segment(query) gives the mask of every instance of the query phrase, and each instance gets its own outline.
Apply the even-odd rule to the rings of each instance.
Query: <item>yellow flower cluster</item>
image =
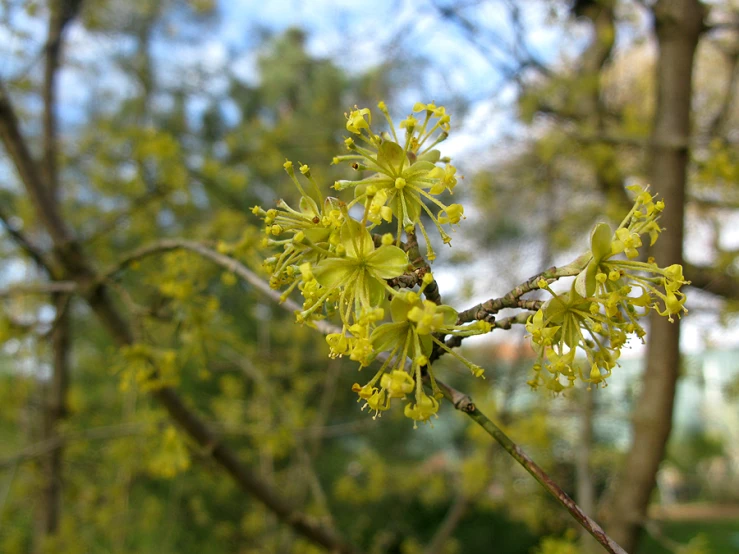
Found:
[[[543,278],[538,285],[553,295],[529,320],[526,326],[539,359],[534,366],[535,375],[528,383],[535,388],[542,385],[556,394],[573,385],[578,378],[595,385],[605,384],[617,362],[622,348],[630,334],[642,339],[646,333],[638,321],[652,309],[669,319],[688,310],[684,307],[685,296],[679,288],[686,283],[680,264],[675,264],[663,269],[658,267],[651,258],[648,262],[637,261],[642,235],[649,234],[653,245],[661,231],[656,221],[664,206],[662,201],[656,201],[646,189],[636,186],[629,189],[636,193],[635,205],[615,232],[606,224],[597,224],[591,235],[591,247],[587,264],[574,281],[570,291],[562,294],[555,293]],[[574,359],[578,348],[586,354],[590,370],[586,377]]]
[[[405,131],[401,141],[386,106],[381,101],[379,108],[389,125],[392,134],[374,134],[371,125],[371,113],[369,109],[356,109],[347,115],[347,130],[358,138],[350,137],[344,142],[351,154],[335,157],[333,163],[349,162],[355,170],[370,171],[371,175],[358,181],[352,180],[337,181],[333,187],[338,190],[354,187],[355,197],[348,206],[359,204],[365,206],[365,216],[371,227],[397,219],[396,244],[400,244],[402,230],[413,230],[417,225],[426,240],[428,260],[436,257],[420,216],[425,212],[434,224],[446,244],[451,243],[451,238],[441,225],[457,225],[464,216],[463,207],[459,204],[445,205],[436,197],[446,191],[452,193],[457,183],[456,168],[434,148],[448,137],[450,118],[444,108],[431,104],[415,104],[413,113],[424,112],[422,124],[412,115],[401,122],[400,128]]]
[[[416,104],[414,113],[422,112],[422,123],[412,115],[403,121],[397,132],[383,102],[379,107],[390,127],[390,133],[375,134],[371,125],[372,113],[366,108],[353,110],[347,116],[346,128],[352,134],[344,141],[350,154],[333,158],[334,163],[349,162],[356,171],[369,171],[371,175],[356,181],[340,181],[333,184],[336,190],[354,189],[354,198],[347,203],[332,197],[324,197],[308,166],[300,164],[298,176],[291,161],[283,165],[301,195],[297,210],[280,200],[275,208],[266,210],[256,205],[252,211],[266,223],[264,245],[279,248],[279,253],[265,260],[264,267],[270,274],[270,286],[276,289],[284,288],[283,299],[297,288],[303,294],[303,307],[296,315],[299,322],[308,322],[337,314],[342,323],[341,332],[328,334],[331,357],[346,356],[366,367],[382,353],[384,362],[374,378],[364,386],[355,385],[354,389],[376,415],[389,408],[391,399],[400,399],[413,392],[415,401],[405,405],[405,415],[416,421],[426,421],[438,411],[440,394],[428,361],[434,348],[444,349],[469,366],[476,376],[483,371],[446,347],[441,339],[446,334],[466,336],[490,331],[490,324],[478,322],[465,326],[456,326],[457,314],[452,308],[421,300],[420,294],[434,281],[430,273],[425,273],[417,291],[391,286],[388,282],[414,271],[403,248],[402,235],[420,230],[425,239],[430,261],[435,257],[427,232],[421,221],[421,214],[426,213],[437,228],[444,242],[452,241],[442,225],[457,225],[465,215],[460,204],[445,205],[436,197],[446,191],[452,192],[457,183],[456,169],[434,148],[448,136],[450,119],[444,108],[429,104]],[[384,223],[390,223],[397,219],[397,233],[372,236],[372,231]],[[353,219],[348,212],[355,206],[363,207],[361,220]],[[424,392],[424,375],[429,375],[431,394]],[[393,318],[391,322],[383,323],[387,309]]]
[[[436,257],[420,215],[427,214],[446,244],[452,240],[443,226],[459,224],[465,213],[459,204],[446,205],[436,196],[453,191],[457,183],[456,168],[434,148],[449,136],[449,118],[444,108],[431,104],[416,104],[413,112],[396,129],[384,103],[378,106],[389,126],[389,132],[375,133],[369,108],[355,109],[346,115],[348,136],[344,142],[350,154],[334,157],[333,163],[349,162],[354,170],[364,172],[360,179],[334,182],[334,190],[354,189],[350,202],[324,196],[308,165],[300,164],[298,176],[289,160],[283,166],[301,195],[297,210],[280,199],[275,209],[252,208],[265,222],[264,246],[277,248],[279,252],[264,261],[273,289],[284,289],[282,299],[297,289],[303,294],[303,306],[295,315],[301,324],[337,315],[342,324],[341,330],[326,337],[331,357],[347,356],[364,367],[379,359],[383,365],[365,385],[355,384],[353,390],[376,417],[390,408],[393,399],[406,401],[404,414],[415,422],[426,422],[438,412],[441,395],[429,361],[443,351],[465,364],[476,377],[484,372],[445,345],[444,336],[463,337],[490,332],[492,325],[484,320],[461,325],[456,310],[421,298],[434,281],[426,267],[411,266],[402,236],[415,238],[417,228],[425,238],[428,260]],[[646,335],[638,320],[652,309],[669,318],[684,312],[685,295],[679,290],[686,282],[679,264],[660,269],[653,261],[638,261],[644,235],[654,244],[661,230],[657,222],[664,205],[642,187],[629,187],[636,196],[634,207],[614,232],[607,224],[598,224],[592,232],[589,252],[568,266],[567,276],[579,271],[568,292],[555,293],[544,278],[537,284],[553,296],[525,323],[538,357],[530,384],[558,393],[580,381],[604,386],[629,335]],[[586,356],[590,368],[585,376],[576,359],[578,350]],[[397,221],[396,233],[373,233],[377,227]]]

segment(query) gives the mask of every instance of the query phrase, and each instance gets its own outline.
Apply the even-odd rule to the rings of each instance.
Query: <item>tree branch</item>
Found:
[[[458,410],[466,414],[486,431],[492,437],[570,513],[574,519],[596,539],[610,554],[627,554],[625,550],[615,543],[595,521],[582,511],[578,505],[515,443],[493,422],[489,419],[478,409],[469,396],[455,389],[436,379],[437,384],[445,396],[454,406]]]
[[[0,469],[7,468],[48,454],[71,442],[105,440],[141,434],[145,427],[144,423],[126,423],[124,424],[98,427],[76,432],[72,432],[52,437],[30,445],[10,456],[0,459]]]
[[[526,324],[529,318],[536,313],[532,311],[525,311],[509,317],[492,320],[493,329],[510,330],[514,324]],[[445,341],[445,345],[450,348],[460,347],[465,337],[459,336],[451,336]],[[431,363],[446,353],[443,349],[438,349],[438,355],[436,350],[429,359]],[[524,304],[533,304],[530,309],[538,310],[543,303],[542,301],[525,301]]]
[[[25,187],[44,226],[50,234],[54,237],[55,243],[66,244],[70,241],[71,235],[48,195],[48,190],[40,174],[37,170],[38,164],[34,159],[21,133],[18,120],[5,87],[0,82],[0,137]]]
[[[78,289],[77,283],[70,281],[50,281],[52,282],[41,283],[37,285],[18,285],[9,287],[4,289],[0,289],[0,298],[24,295],[43,295],[61,293],[67,294],[76,292]]]
[[[38,247],[19,229],[18,229],[11,223],[9,214],[5,212],[3,206],[0,206],[0,220],[11,238],[21,250],[25,252],[40,268],[46,271],[49,275],[53,275],[52,264],[47,258],[46,254]]]
[[[491,421],[475,407],[469,396],[436,379],[437,383],[447,399],[459,410],[467,414],[507,450],[506,451],[517,461],[569,511],[572,516],[612,554],[627,554],[624,550],[608,537],[599,525],[582,511],[576,503],[537,465]],[[126,257],[117,267],[125,266],[125,260],[139,259],[143,256],[177,248],[182,248],[197,252],[243,278],[276,301],[287,310],[291,311],[298,306],[290,301],[280,302],[280,295],[238,261],[216,252],[201,244],[184,240],[159,241]],[[325,334],[339,332],[340,329],[324,321],[318,321],[314,327]],[[574,262],[564,268],[549,270],[539,275],[564,275],[574,271]]]
[[[690,286],[718,295],[725,298],[734,300],[739,299],[739,279],[717,269],[712,267],[694,265],[689,263],[684,263],[685,276],[690,282]]]
[[[534,290],[538,290],[538,281],[542,279],[550,282],[563,277],[578,275],[592,255],[587,252],[568,265],[559,268],[553,267],[535,275],[517,286],[502,297],[488,300],[458,314],[458,324],[479,320],[491,321],[496,313],[505,308],[519,308],[529,306],[520,300],[521,296]]]
[[[62,47],[62,37],[67,24],[74,18],[81,5],[81,0],[62,0],[55,2],[51,2],[49,6],[50,10],[47,38],[44,74],[44,84],[42,94],[44,108],[43,121],[43,168],[44,178],[51,198],[57,198],[59,185],[57,162],[58,155],[56,104],[56,85]]]

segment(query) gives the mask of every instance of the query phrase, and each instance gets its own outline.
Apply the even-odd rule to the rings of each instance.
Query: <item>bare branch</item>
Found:
[[[727,55],[731,64],[730,74],[727,81],[727,86],[719,109],[712,120],[709,126],[709,136],[713,137],[722,136],[727,124],[730,119],[729,117],[735,97],[734,93],[739,85],[739,49],[735,49],[734,51]],[[739,30],[739,21],[736,28]]]
[[[612,554],[626,554],[624,550],[608,537],[599,525],[582,511],[576,503],[537,465],[491,421],[475,407],[469,396],[441,382],[437,378],[437,383],[446,397],[456,409],[464,412],[479,424],[494,438],[543,486],[570,512],[572,516]],[[255,275],[238,261],[221,254],[199,243],[183,240],[168,240],[159,242],[144,248],[127,257],[107,275],[112,275],[126,264],[126,259],[131,261],[159,252],[181,248],[196,252],[238,275],[279,303],[286,309],[292,311],[297,305],[289,300],[280,303],[280,295],[271,289],[268,284]],[[535,283],[540,278],[557,278],[568,275],[575,275],[575,267],[581,267],[583,256],[571,264],[560,269],[554,268],[536,276]],[[317,321],[314,326],[324,334],[340,332],[340,329],[324,321]],[[197,438],[199,433],[197,429],[192,429],[189,434]],[[216,442],[212,455],[215,457],[218,446]],[[520,286],[522,290],[528,286],[527,282]],[[222,464],[228,468],[228,463],[225,459]],[[179,417],[175,416],[176,421],[180,421]],[[532,285],[528,290],[534,290]]]
[[[9,456],[0,459],[0,470],[10,468],[46,455],[62,446],[75,442],[111,440],[144,434],[151,425],[147,422],[128,422],[119,424],[98,427],[62,434],[30,445]],[[313,426],[295,429],[296,434],[302,438],[309,439],[316,437],[328,438],[353,434],[375,424],[371,419],[363,419],[345,423],[326,426]],[[218,422],[213,422],[210,424],[215,434],[227,436],[255,436],[254,431],[247,431],[242,428],[236,429]]]
[[[739,299],[739,278],[730,275],[715,268],[684,263],[684,269],[686,278],[690,281],[692,287],[699,288],[703,290],[720,296],[729,299]]]
[[[46,271],[49,276],[53,274],[51,261],[47,259],[47,255],[26,236],[22,231],[12,224],[10,215],[5,212],[4,208],[0,205],[0,220],[8,233],[17,246],[27,254],[38,266]]]
[[[463,412],[479,425],[492,437],[570,513],[575,520],[585,529],[611,554],[628,554],[607,535],[600,525],[587,515],[582,510],[534,461],[493,422],[484,415],[472,401],[469,396],[447,385],[437,379],[436,382],[447,399],[454,405],[456,409]]]
[[[40,174],[37,170],[37,163],[33,158],[26,142],[21,133],[19,123],[10,99],[4,86],[0,82],[0,137],[28,192],[42,222],[48,231],[54,238],[55,242],[66,244],[70,241],[71,235],[48,195],[48,190]]]
[[[413,273],[417,278],[422,279],[424,275],[431,272],[430,266],[420,251],[416,234],[415,231],[406,232],[407,236],[407,244],[404,246],[411,264],[418,269]],[[435,280],[424,289],[424,295],[426,299],[438,305],[443,304],[438,285]],[[413,284],[419,284],[420,282]]]
[[[296,303],[290,299],[282,300],[280,293],[270,288],[268,284],[236,259],[220,253],[199,242],[183,239],[164,239],[143,247],[124,257],[113,267],[104,272],[100,278],[100,283],[109,280],[118,272],[133,262],[158,253],[181,249],[188,250],[199,254],[238,276],[290,312],[300,311],[302,308]],[[325,321],[317,321],[310,324],[325,334],[341,332],[341,329]]]
[[[509,317],[498,319],[493,319],[491,322],[493,329],[510,330],[515,324],[522,325],[526,324],[529,318],[536,313],[532,311],[525,311]],[[460,347],[465,337],[459,336],[451,336],[445,341],[445,345],[450,348]],[[544,302],[541,301],[524,301],[523,304],[530,304],[532,309],[538,310]],[[430,356],[430,362],[434,361],[446,353],[443,349],[438,349],[438,354]]]
[[[42,95],[44,107],[43,122],[43,144],[44,152],[43,159],[44,177],[51,198],[57,198],[59,184],[57,163],[58,153],[56,107],[56,85],[62,47],[62,37],[67,24],[74,18],[81,5],[81,0],[62,0],[50,3],[50,13],[48,27],[44,74],[44,83]]]
[[[539,288],[537,283],[542,279],[550,282],[563,277],[574,276],[581,272],[591,255],[588,251],[570,264],[559,268],[553,267],[535,275],[517,286],[502,297],[488,300],[458,314],[458,324],[470,322],[475,320],[494,321],[494,314],[505,308],[527,308],[531,305],[522,302],[521,297],[525,294]]]
[[[0,469],[7,468],[48,454],[71,442],[105,440],[141,434],[148,424],[138,423],[127,423],[123,424],[97,427],[77,432],[73,432],[55,436],[31,445],[10,456],[0,459]]]
[[[42,295],[62,293],[65,294],[73,293],[78,290],[78,286],[75,282],[67,281],[53,281],[45,283],[40,283],[37,285],[17,285],[4,289],[0,289],[0,298],[24,295]]]

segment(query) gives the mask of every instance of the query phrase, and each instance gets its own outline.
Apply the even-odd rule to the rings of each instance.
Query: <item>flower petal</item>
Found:
[[[407,314],[415,304],[406,301],[404,297],[406,295],[395,295],[390,304],[390,309],[392,320],[395,322],[407,322]]]
[[[348,217],[341,229],[341,243],[345,249],[348,258],[362,259],[367,258],[368,254],[372,253],[374,248],[374,244],[368,230],[360,223]]]
[[[366,256],[367,267],[372,276],[381,279],[389,279],[397,277],[405,273],[409,264],[407,256],[405,252],[396,246],[386,245],[378,248]]]
[[[598,264],[594,258],[589,263],[586,268],[577,275],[574,286],[576,292],[583,297],[588,297],[594,295],[596,288],[596,281],[595,277],[598,270]]]
[[[322,215],[315,201],[311,198],[306,196],[302,196],[299,203],[299,207],[301,212],[311,218]]]
[[[453,326],[457,324],[458,314],[456,310],[450,306],[446,305],[441,305],[436,308],[436,312],[443,314],[445,326]]]
[[[380,165],[387,168],[392,168],[394,172],[400,172],[407,160],[406,155],[402,147],[393,141],[385,140],[380,146],[378,152],[377,160]]]
[[[383,324],[374,329],[371,335],[370,339],[376,351],[390,351],[396,347],[400,342],[405,342],[409,326],[408,322],[399,322],[397,323],[389,323]]]
[[[611,244],[613,233],[609,225],[605,223],[600,223],[596,225],[591,234],[591,250],[596,264],[600,263],[605,257],[611,254]]]
[[[407,180],[415,178],[421,175],[425,175],[436,169],[440,169],[443,175],[443,171],[431,162],[427,161],[418,161],[403,171],[403,177]]]
[[[311,227],[313,228],[303,229],[306,238],[315,243],[318,243],[327,241],[332,230],[324,227]]]
[[[369,300],[372,307],[380,307],[385,299],[386,289],[380,281],[369,276],[366,278]]]
[[[332,258],[323,260],[313,267],[312,271],[315,278],[321,286],[329,288],[338,286],[342,282],[348,279],[356,269],[356,264],[351,260],[336,258]]]
[[[418,157],[418,161],[425,161],[435,163],[440,159],[441,155],[439,149],[434,149],[429,151]]]

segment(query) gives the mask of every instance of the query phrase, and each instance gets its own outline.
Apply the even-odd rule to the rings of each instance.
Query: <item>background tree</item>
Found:
[[[511,174],[495,171],[493,183],[516,183],[510,190],[518,196],[522,181],[531,183],[531,193],[518,206],[556,206],[557,198],[567,198],[564,210],[572,209],[572,185],[583,191],[578,202],[586,206],[606,200],[615,219],[628,207],[624,184],[641,177],[666,199],[678,200],[662,220],[669,243],[658,255],[677,262],[683,260],[684,212],[711,220],[715,215],[699,200],[706,183],[700,176],[701,160],[709,156],[707,145],[724,153],[728,135],[716,134],[716,118],[721,119],[724,132],[737,123],[734,103],[736,34],[734,15],[729,6],[715,5],[709,15],[703,4],[659,2],[648,6],[611,2],[575,2],[570,14],[590,23],[591,41],[575,63],[565,63],[565,70],[535,75],[519,97],[522,116],[544,131],[510,167]],[[670,431],[675,390],[679,374],[679,327],[653,322],[640,398],[635,404],[632,446],[619,479],[613,481],[607,509],[610,530],[628,552],[635,549]],[[731,300],[736,299],[737,284],[731,255],[722,254],[720,236],[729,229],[719,223],[713,226],[715,233],[713,267],[687,263],[686,276],[696,287]],[[557,228],[542,225],[554,246],[570,246],[574,228],[591,221],[596,212],[586,209]],[[657,53],[647,56],[637,40],[623,53],[613,49],[618,38],[634,32],[640,41],[653,38]],[[697,94],[691,93],[695,66],[701,63],[723,72],[720,80],[697,80]],[[723,194],[734,195],[724,185],[723,179],[714,182]],[[531,199],[542,188],[556,191]],[[491,179],[478,178],[484,191]],[[695,56],[700,40],[703,56]],[[635,63],[645,64],[641,72]],[[568,190],[558,194],[558,187]]]
[[[432,432],[416,432],[392,419],[379,426],[358,416],[356,402],[343,393],[355,379],[355,368],[325,357],[325,341],[311,330],[293,326],[291,316],[253,286],[261,260],[251,207],[283,197],[294,205],[298,198],[281,169],[285,157],[311,165],[322,183],[348,175],[325,163],[342,147],[343,107],[403,99],[434,67],[394,60],[363,72],[349,72],[308,52],[306,31],[254,32],[254,77],[245,80],[239,69],[244,54],[217,50],[204,60],[219,25],[216,6],[208,2],[122,3],[112,1],[44,7],[8,4],[2,17],[18,49],[3,80],[0,129],[5,147],[2,218],[3,279],[14,286],[3,290],[2,454],[3,484],[0,507],[2,549],[9,552],[102,550],[121,551],[246,550],[310,552],[312,543],[345,551],[409,552],[485,548],[493,531],[521,521],[500,545],[516,552],[532,547],[540,534],[562,534],[568,525],[567,517],[534,481],[524,481],[504,456],[487,446],[487,437],[445,416]],[[464,352],[487,363],[491,381],[505,383],[498,391],[477,384],[472,391],[485,411],[498,414],[507,432],[525,445],[566,490],[574,490],[572,465],[558,455],[569,441],[550,400],[530,396],[521,410],[521,373],[530,367],[524,349],[512,363],[489,366],[490,351]],[[548,207],[542,227],[554,238],[585,233],[594,211],[566,221],[569,233],[557,226],[569,185],[587,182],[587,169],[603,154],[587,131],[610,132],[610,118],[588,115],[588,126],[552,130],[532,147],[531,177],[551,185],[517,192],[516,213],[522,214],[532,198]],[[559,80],[523,44],[518,52],[532,58],[506,72],[527,91],[552,81],[563,99],[578,87]],[[597,164],[597,182],[623,193],[623,180],[612,175],[620,163],[640,164],[639,149],[629,143]],[[730,149],[714,144],[700,172],[704,183],[731,173]],[[480,234],[497,240],[520,231],[503,217],[489,217],[499,226]],[[484,175],[467,174],[482,193],[488,185]],[[39,19],[48,27],[41,40],[32,28]],[[397,42],[413,35],[401,20]],[[707,280],[731,288],[730,275]],[[545,246],[540,268],[554,262]],[[600,92],[588,95],[590,106],[602,103]],[[450,381],[468,388],[469,380],[460,374]],[[510,288],[529,275],[511,276]],[[529,70],[537,78],[515,80]],[[724,255],[721,269],[733,267]]]

